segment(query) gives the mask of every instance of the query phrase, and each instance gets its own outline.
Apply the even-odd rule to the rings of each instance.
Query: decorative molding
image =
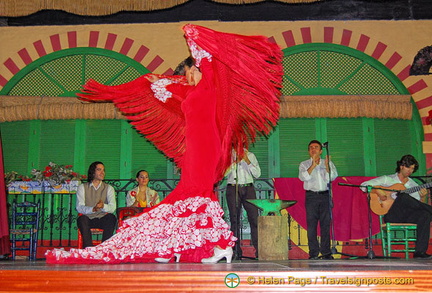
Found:
[[[189,2],[191,0],[124,0],[120,1],[116,0],[77,0],[73,1],[67,0],[2,0],[0,3],[0,16],[13,17],[26,16],[37,12],[41,10],[63,10],[67,12],[79,15],[94,16],[100,16],[114,14],[123,11],[149,11],[166,9]],[[211,0],[214,2],[237,5],[251,4],[266,1],[264,0]],[[318,2],[322,0],[273,0],[277,2],[288,3],[294,4]]]
[[[319,117],[338,118],[352,118],[363,117],[387,119],[411,119],[412,111],[411,96],[407,95],[327,95],[323,96],[283,96],[281,99],[281,107],[280,118],[315,118]],[[0,122],[6,122],[37,119],[44,120],[79,119],[126,119],[115,107],[114,104],[101,102],[96,103],[88,102],[84,102],[74,97],[47,97],[25,96],[0,96]]]
[[[362,117],[386,119],[411,119],[412,115],[411,95],[320,95],[318,96],[309,95],[305,96],[283,96],[281,100],[281,107],[280,118],[315,118],[319,117],[334,118],[355,118]]]

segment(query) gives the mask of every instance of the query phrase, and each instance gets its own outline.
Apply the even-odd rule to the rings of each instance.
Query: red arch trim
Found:
[[[25,49],[20,50],[18,53],[24,63],[27,65],[31,63],[33,61],[29,54],[27,49],[23,48]]]
[[[108,50],[112,50],[116,41],[117,37],[117,35],[115,34],[109,33],[106,41],[105,46],[104,48]]]
[[[334,29],[334,27],[324,27],[324,42],[327,43],[333,43]]]
[[[77,46],[77,33],[76,31],[72,31],[67,33],[68,43],[69,48],[76,48]]]
[[[33,45],[39,56],[40,57],[47,55],[45,48],[41,40],[39,40],[35,42],[34,41]]]
[[[300,31],[301,29],[301,34],[303,39],[303,43],[312,43],[311,28],[309,27],[305,27],[307,28],[301,28]]]
[[[119,53],[130,57],[137,62],[141,63],[151,50],[147,46],[141,45],[136,52],[132,55],[132,48],[135,43],[134,39],[126,38],[122,41],[117,34],[111,33],[107,33],[107,38],[105,44],[101,45],[99,43],[101,36],[101,31],[90,31],[88,37],[87,46],[96,48],[99,47],[112,51],[117,43],[122,42],[119,47],[121,48]],[[60,34],[56,34],[49,36],[49,42],[45,43],[41,40],[33,41],[33,49],[24,48],[18,51],[18,56],[25,65],[27,65],[34,61],[31,56],[30,52],[34,49],[39,57],[43,57],[51,50],[47,50],[46,46],[51,46],[52,51],[59,51],[63,49]],[[85,34],[80,34],[76,31],[70,31],[66,33],[67,43],[67,48],[77,48],[79,37]],[[19,65],[21,62],[17,62],[12,58],[8,58],[3,64],[12,75],[14,75],[22,69]],[[163,64],[164,59],[159,56],[155,56],[148,64],[142,64],[151,71],[155,70]],[[0,75],[0,86],[3,87],[7,84],[8,80],[4,75]],[[172,74],[174,69],[168,68],[163,74]]]
[[[55,34],[55,35],[50,36],[51,45],[54,52],[57,51],[63,50],[62,49],[60,39],[60,38],[59,34]]]
[[[335,39],[335,30],[338,28],[332,27],[323,27],[323,39],[325,43],[333,43],[351,47],[363,52],[365,52],[372,45],[371,39],[368,35],[361,34],[356,44],[352,44],[352,39],[353,33],[351,30],[343,29],[340,40]],[[388,68],[394,72],[396,66],[402,61],[402,56],[397,52],[393,52],[388,60],[382,60],[385,52],[389,49],[387,45],[381,42],[377,42],[371,56],[384,64]],[[287,47],[291,47],[303,43],[308,43],[313,42],[312,38],[311,29],[310,27],[300,28],[301,40],[299,43],[295,38],[292,29],[281,33]],[[411,94],[415,94],[428,87],[422,78],[414,84],[407,87]],[[396,75],[403,83],[408,79],[409,75],[410,64],[409,64],[399,72],[395,72]],[[422,108],[432,106],[432,99],[427,99],[427,101],[422,100],[421,102]]]

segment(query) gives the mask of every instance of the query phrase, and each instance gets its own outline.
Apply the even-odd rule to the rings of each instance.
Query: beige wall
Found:
[[[141,63],[146,67],[157,55],[165,61],[153,72],[163,74],[166,70],[175,68],[177,64],[187,56],[188,52],[181,28],[186,23],[158,23],[152,24],[81,25],[73,26],[11,27],[0,27],[0,81],[8,81],[14,74],[4,65],[12,63],[19,69],[24,68],[25,64],[19,54],[21,50],[27,51],[33,61],[39,58],[33,44],[39,41],[43,44],[47,54],[53,52],[50,40],[51,36],[58,35],[63,49],[69,48],[67,38],[68,32],[76,32],[79,46],[88,46],[88,40],[91,31],[99,32],[98,47],[104,47],[108,34],[116,34],[117,38],[113,50],[118,52],[124,40],[129,39],[133,41],[133,46],[127,55],[133,57],[141,46],[147,47],[150,51]],[[387,47],[378,60],[385,65],[390,58],[396,54],[401,55],[401,60],[391,69],[397,76],[411,64],[416,53],[423,47],[432,45],[432,20],[424,21],[303,21],[291,22],[287,21],[263,22],[221,22],[211,21],[193,22],[217,30],[241,34],[262,35],[273,37],[282,49],[287,47],[284,38],[284,32],[291,31],[297,45],[304,43],[301,31],[310,30],[311,42],[324,42],[324,34],[325,28],[332,28],[333,34],[332,43],[340,44],[343,32],[351,31],[350,47],[357,49],[358,43],[361,38],[369,40],[364,52],[371,56],[379,43]],[[422,104],[419,108],[420,114],[424,119],[432,108],[432,102],[427,102],[432,95],[432,74],[423,76],[409,76],[401,80],[408,89],[420,81],[427,85],[426,89],[412,93],[413,100]],[[432,145],[427,140],[424,144],[424,153],[432,153]],[[432,127],[428,125],[424,127],[425,134],[432,134]]]
[[[135,51],[140,44],[148,47],[153,54],[158,54],[171,66],[175,66],[184,56],[188,54],[181,28],[184,23],[159,23],[154,24],[89,25],[63,26],[5,27],[0,27],[0,74],[7,78],[11,75],[5,67],[1,66],[8,58],[19,59],[17,52],[24,48],[28,49],[31,57],[35,59],[38,57],[33,47],[33,43],[40,40],[48,45],[51,35],[59,34],[64,48],[68,48],[66,36],[69,31],[76,31],[78,35],[78,46],[87,46],[89,31],[101,31],[101,37],[98,45],[103,45],[108,33],[117,34],[119,39],[128,38],[135,41]],[[313,42],[323,42],[323,31],[326,26],[335,28],[334,40],[337,44],[344,29],[353,31],[352,40],[353,44],[362,34],[370,38],[370,44],[382,43],[388,46],[388,52],[396,51],[404,58],[406,63],[411,63],[413,57],[419,49],[432,44],[432,21],[322,21],[274,22],[226,22],[203,21],[194,23],[218,30],[235,33],[246,34],[260,34],[268,36],[273,36],[283,49],[286,45],[283,39],[282,32],[292,30],[298,44],[302,43],[300,29],[307,27],[311,28]],[[368,46],[366,53],[372,53],[374,46]],[[49,51],[47,53],[53,52],[51,47],[45,46]],[[117,46],[113,50],[120,50]]]

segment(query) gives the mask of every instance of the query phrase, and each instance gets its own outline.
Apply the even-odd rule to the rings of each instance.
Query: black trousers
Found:
[[[432,220],[432,208],[431,206],[421,202],[405,193],[400,193],[395,200],[388,212],[384,217],[384,221],[392,223],[413,223],[417,224],[417,237],[415,253],[423,253],[427,252],[430,235],[430,224]]]
[[[231,229],[234,233],[234,237],[235,236],[239,239],[236,244],[236,248],[238,253],[240,257],[242,252],[240,246],[240,235],[236,235],[241,232],[240,231],[238,220],[240,220],[239,214],[240,216],[242,205],[246,211],[248,219],[250,225],[251,235],[251,241],[256,251],[256,257],[258,252],[258,233],[257,228],[258,212],[258,208],[254,205],[247,201],[247,199],[256,199],[256,193],[253,184],[248,186],[232,185],[227,185],[226,194],[227,203],[229,211],[230,221],[231,225]],[[238,192],[238,196],[236,196],[236,187]]]
[[[330,228],[331,220],[330,211],[329,192],[319,193],[308,191],[306,191],[306,199],[305,203],[307,226],[307,232],[309,251],[309,257],[317,257],[321,251],[322,256],[323,255],[331,254],[330,243]],[[321,234],[320,243],[318,243],[317,232],[318,223],[319,222]]]
[[[108,239],[113,235],[115,227],[116,227],[117,219],[114,214],[108,213],[101,218],[97,218],[91,219],[88,216],[84,215],[79,216],[77,220],[77,225],[81,233],[83,241],[83,249],[89,246],[93,246],[92,241],[92,237],[90,229],[94,228],[103,229],[102,242]]]

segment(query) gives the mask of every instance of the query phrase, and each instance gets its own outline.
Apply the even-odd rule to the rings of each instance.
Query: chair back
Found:
[[[417,232],[416,234],[417,225],[412,223],[386,223],[384,220],[382,215],[380,215],[381,238],[382,244],[383,256],[388,257],[392,257],[392,253],[400,253],[404,254],[406,259],[408,259],[410,253],[415,251],[415,243],[417,239]]]
[[[40,216],[40,202],[35,203],[26,201],[19,203],[13,201],[12,208],[11,227],[10,232],[12,244],[12,256],[15,260],[17,250],[29,250],[29,260],[35,260],[36,258],[38,235]]]

